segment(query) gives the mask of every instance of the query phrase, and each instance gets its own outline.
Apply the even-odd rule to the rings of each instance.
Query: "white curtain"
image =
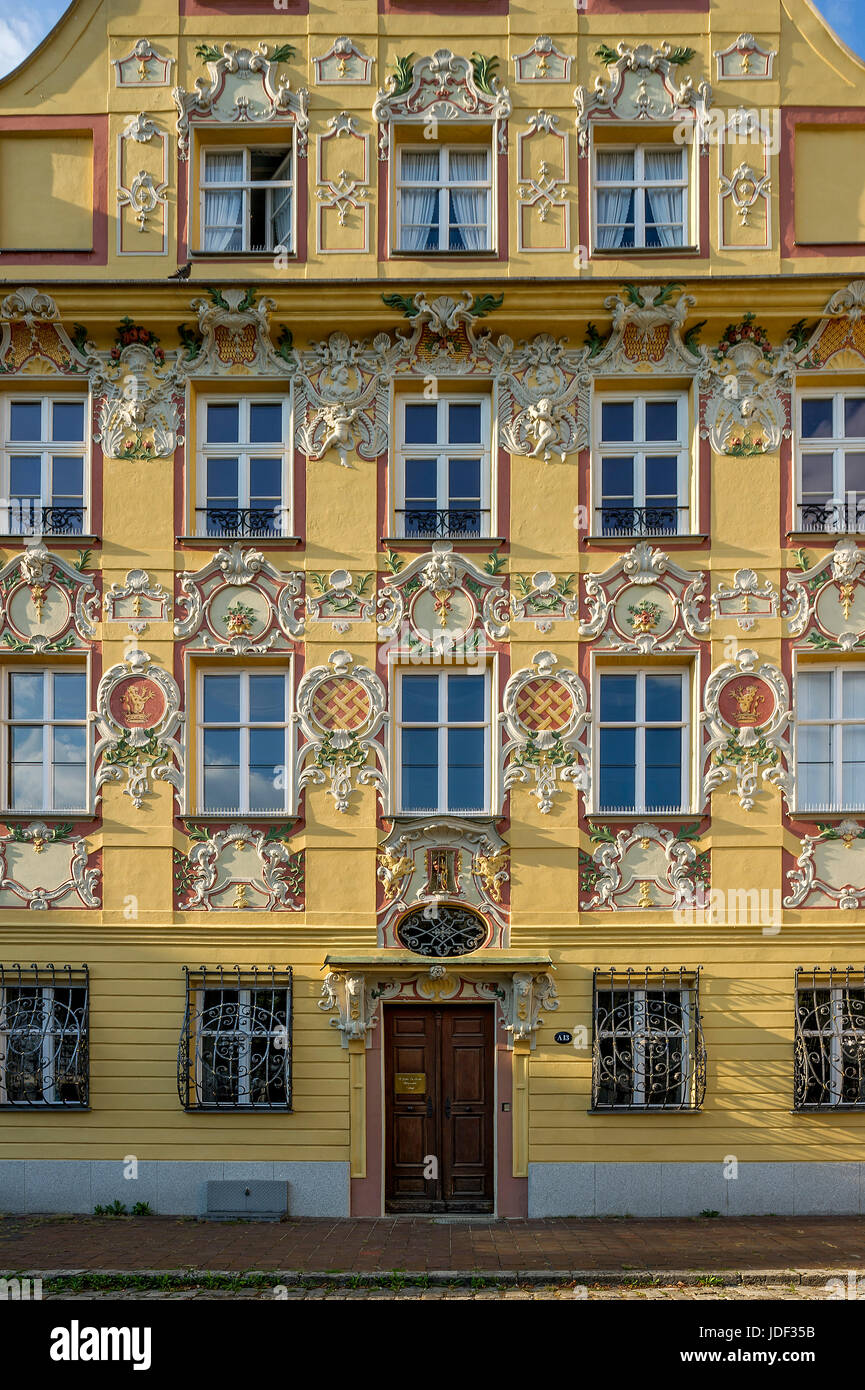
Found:
[[[599,248],[617,248],[623,244],[633,195],[633,184],[634,172],[634,156],[632,152],[605,152],[599,151],[597,155],[597,176],[599,180],[622,183],[622,188],[597,188],[597,235]]]
[[[438,196],[439,155],[437,151],[404,151],[401,158],[400,220],[401,224],[400,246],[402,250],[419,251],[426,249],[430,228],[438,221]],[[407,188],[407,184],[420,185]]]
[[[218,251],[241,248],[243,196],[242,191],[236,188],[228,188],[223,191],[205,191],[205,250]],[[207,184],[236,184],[243,180],[243,153],[217,153],[207,152],[205,167],[205,180]]]
[[[488,187],[451,188],[452,221],[458,228],[465,250],[485,250],[489,244]],[[452,150],[450,156],[450,180],[486,185],[488,181],[488,157],[485,151],[464,151]]]
[[[683,245],[682,208],[683,188],[664,188],[646,189],[646,222],[655,224],[657,235],[663,247]],[[646,179],[680,181],[683,175],[683,164],[682,149],[667,151],[648,151],[645,156]]]

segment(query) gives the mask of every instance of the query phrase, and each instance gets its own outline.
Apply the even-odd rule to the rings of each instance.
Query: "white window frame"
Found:
[[[242,1017],[241,1010],[254,1008],[253,997],[256,993],[272,994],[278,991],[286,996],[286,1024],[281,1028],[276,1028],[267,1034],[268,1048],[276,1050],[273,1039],[286,1036],[291,1027],[292,992],[288,986],[270,987],[263,983],[256,989],[249,987],[236,988],[227,981],[222,985],[197,985],[194,991],[194,1003],[196,1023],[194,1060],[196,1072],[196,1094],[204,1096],[205,1082],[203,1041],[206,1037],[219,1036],[221,1031],[201,1028],[200,1023],[205,1011],[204,997],[207,992],[235,992],[238,996],[238,1016]],[[192,1108],[197,1111],[213,1108],[228,1111],[234,1106],[239,1108],[269,1110],[286,1108],[280,1102],[276,1107],[265,1101],[255,1102],[250,1099],[250,1067],[249,1062],[253,1038],[263,1039],[264,1034],[254,1034],[249,1028],[235,1031],[243,1032],[243,1045],[238,1051],[237,1096],[231,1101],[204,1101]],[[282,1056],[286,1055],[283,1047]],[[291,1078],[289,1069],[289,1086]]]
[[[604,456],[634,458],[634,510],[646,507],[646,459],[655,456],[677,455],[677,509],[677,528],[676,535],[688,535],[693,524],[695,478],[696,470],[692,465],[694,446],[690,407],[690,391],[664,390],[629,392],[595,391],[593,406],[593,438],[595,442],[592,453],[593,503],[592,532],[599,537],[603,536],[603,460]],[[645,438],[646,403],[676,401],[678,438],[675,443],[647,442]],[[634,403],[634,441],[620,441],[608,444],[602,440],[602,408],[604,404],[620,404]]]
[[[405,538],[406,478],[406,458],[427,458],[436,460],[437,496],[435,510],[450,510],[447,486],[447,463],[449,458],[463,457],[467,459],[481,455],[481,465],[479,538],[489,538],[493,533],[493,481],[491,424],[492,414],[492,400],[488,393],[469,394],[441,392],[433,402],[419,392],[397,395],[395,400],[397,425],[394,459],[394,498],[393,533],[395,537]],[[448,445],[446,441],[448,405],[453,404],[481,404],[481,441],[478,445],[464,444]],[[437,442],[433,444],[407,445],[405,439],[405,408],[407,404],[437,405]]]
[[[272,457],[281,459],[281,490],[280,517],[275,519],[274,540],[290,536],[293,512],[293,422],[292,393],[280,394],[236,394],[202,393],[198,396],[195,501],[188,522],[189,535],[220,537],[218,533],[207,531],[207,465],[210,458],[238,458],[238,493],[237,510],[250,509],[250,457]],[[250,406],[267,404],[282,406],[283,438],[281,444],[253,444],[249,442],[250,428]],[[239,439],[237,443],[209,444],[207,440],[207,406],[212,405],[239,405]],[[257,536],[253,534],[245,538],[251,541],[258,539],[266,543],[269,535]]]
[[[11,473],[12,455],[40,455],[40,489],[38,505],[40,509],[52,508],[53,456],[83,458],[81,532],[61,533],[76,536],[89,534],[91,451],[90,396],[78,393],[30,393],[12,390],[0,394],[0,483],[8,503],[0,516],[0,535],[37,536],[47,534],[40,521],[29,525],[22,517],[18,522],[19,529],[13,529]],[[73,402],[83,404],[84,434],[81,442],[52,442],[49,437],[51,430],[51,412],[54,404],[68,404]],[[37,441],[11,441],[11,405],[22,403],[32,404],[38,401],[41,409],[41,439]]]
[[[2,778],[3,807],[13,816],[36,814],[57,816],[89,814],[91,805],[92,765],[91,739],[86,735],[89,728],[90,681],[88,664],[82,663],[59,666],[8,665],[3,672],[2,691],[0,698],[4,743]],[[34,724],[33,719],[11,720],[11,676],[19,674],[37,674],[44,678],[42,727],[47,734],[43,739],[42,772],[43,806],[13,808],[11,804],[12,786],[12,728]],[[54,736],[53,731],[56,724],[65,727],[79,727],[85,729],[84,802],[80,807],[56,807],[53,803]],[[85,683],[85,714],[81,720],[64,719],[55,721],[53,715],[53,676],[73,674],[81,676]]]
[[[865,795],[859,801],[849,804],[844,803],[840,794],[843,788],[843,768],[842,747],[843,741],[838,732],[846,727],[865,726],[865,717],[858,719],[842,717],[844,673],[850,671],[865,674],[865,666],[855,663],[842,663],[799,663],[796,669],[796,687],[802,677],[812,673],[832,674],[832,713],[828,719],[805,719],[798,714],[799,700],[795,700],[794,707],[797,711],[795,723],[795,737],[796,799],[798,811],[832,814],[838,811],[861,813],[865,808]],[[811,807],[802,801],[800,792],[799,761],[800,730],[809,727],[830,728],[830,734],[832,790],[834,794],[828,806]]]
[[[692,175],[693,161],[687,144],[679,145],[669,142],[650,143],[637,140],[626,143],[610,143],[594,139],[593,130],[591,164],[592,195],[590,201],[592,225],[591,230],[593,254],[616,255],[625,258],[632,254],[646,252],[655,255],[676,255],[696,248],[695,231],[696,225],[696,189]],[[668,247],[646,246],[645,191],[655,186],[681,188],[683,192],[682,244]],[[622,189],[626,187],[632,189],[634,194],[634,245],[602,247],[599,243],[599,219],[598,194],[601,189]],[[645,153],[669,152],[681,150],[684,174],[681,180],[649,180],[645,178]],[[634,179],[627,183],[598,179],[598,153],[634,153]]]
[[[862,399],[865,395],[865,381],[861,387],[810,387],[797,389],[795,399],[795,488],[793,532],[801,532],[803,524],[802,509],[806,504],[803,494],[803,460],[810,454],[832,454],[832,494],[825,504],[827,511],[834,505],[837,511],[823,534],[846,534],[848,530],[848,509],[852,506],[858,522],[857,504],[862,503],[862,529],[865,530],[865,493],[860,497],[845,488],[845,453],[865,453],[865,436],[847,438],[844,434],[844,405],[848,398]],[[832,436],[821,440],[805,440],[801,428],[802,403],[807,399],[832,399],[833,425]]]
[[[395,692],[395,770],[396,814],[407,816],[422,816],[429,812],[439,815],[461,816],[468,818],[492,814],[493,780],[491,769],[491,698],[493,671],[487,666],[471,668],[455,664],[436,671],[427,666],[415,666],[401,664],[394,668],[391,687]],[[437,728],[438,777],[437,806],[414,809],[404,806],[402,737],[404,726],[402,703],[402,680],[405,675],[437,676],[439,682],[438,717],[434,723],[420,724],[412,720],[410,728]],[[485,802],[482,809],[467,811],[453,811],[448,809],[447,762],[447,730],[452,729],[484,727]],[[484,681],[484,721],[448,722],[446,715],[446,680],[451,674]]]
[[[482,255],[486,256],[498,250],[497,163],[491,127],[488,143],[469,143],[438,141],[396,143],[394,153],[393,235],[390,242],[393,250],[396,254],[420,258],[447,255],[461,257]],[[414,249],[403,247],[402,188],[416,188],[417,182],[402,179],[402,158],[404,153],[427,153],[438,151],[440,156],[438,187],[438,226],[439,246]],[[487,192],[487,245],[475,250],[465,248],[452,250],[448,244],[441,246],[442,236],[449,242],[450,220],[450,190],[453,186],[459,189],[484,188]],[[459,153],[486,153],[488,162],[489,178],[482,182],[450,180],[450,155],[453,150]],[[447,175],[442,175],[446,167]]]
[[[692,672],[690,667],[597,666],[594,671],[593,707],[597,712],[597,738],[594,742],[593,794],[597,799],[596,813],[615,817],[650,814],[654,816],[687,814],[691,812],[693,800],[691,757],[693,714]],[[681,807],[669,809],[646,808],[645,732],[647,728],[681,728]],[[635,783],[636,803],[635,807],[607,809],[600,804],[601,778],[601,731],[605,728],[636,728],[635,751]],[[678,675],[682,682],[682,716],[681,720],[653,721],[647,726],[645,718],[645,676]],[[637,676],[635,721],[600,721],[600,682],[604,676]]]
[[[290,663],[279,663],[240,667],[205,663],[198,669],[196,689],[197,712],[196,727],[196,815],[214,819],[250,816],[259,819],[283,817],[293,811],[293,780],[291,770],[292,672]],[[274,808],[249,809],[249,730],[276,728],[284,730],[284,769],[283,806]],[[239,760],[239,806],[214,809],[204,806],[205,785],[204,738],[205,729],[241,729]],[[240,720],[228,723],[204,722],[204,681],[208,676],[231,675],[240,677]],[[257,675],[281,675],[284,681],[284,722],[251,723],[249,719],[249,677]]]
[[[296,254],[297,234],[297,170],[296,143],[293,127],[285,127],[285,142],[252,143],[247,145],[211,144],[200,137],[198,194],[199,202],[199,227],[200,247],[194,254],[229,257],[254,254],[268,255],[276,251],[278,243],[259,248],[250,247],[251,227],[251,213],[250,192],[254,190],[268,190],[266,197],[267,209],[265,222],[268,241],[272,240],[272,190],[289,188],[291,192],[291,245],[278,244],[290,255]],[[206,193],[214,191],[240,191],[242,195],[242,247],[232,250],[206,250]],[[244,154],[244,176],[239,182],[209,184],[205,177],[207,154]],[[279,167],[289,161],[290,179],[266,181],[251,179],[251,155],[254,151],[283,151],[283,159]]]

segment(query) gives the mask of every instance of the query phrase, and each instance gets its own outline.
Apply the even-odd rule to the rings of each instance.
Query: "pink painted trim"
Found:
[[[708,12],[710,8],[710,0],[656,0],[652,7],[652,13],[701,13]],[[634,14],[635,7],[632,0],[585,0],[585,13],[590,14],[626,14],[635,19],[641,17]]]
[[[378,1026],[371,1030],[371,1045],[365,1052],[366,1074],[366,1177],[350,1179],[350,1213],[352,1217],[382,1217],[384,1209],[384,1111],[382,1038],[384,1023],[383,1017]]]
[[[790,545],[786,533],[795,529],[794,521],[795,493],[793,470],[794,466],[792,439],[783,439],[779,449],[780,466],[780,524],[779,545],[783,550]],[[791,413],[795,405],[791,402]]]
[[[377,226],[378,260],[382,262],[388,259],[388,237],[390,218],[389,187],[388,172],[390,165],[390,161],[379,160],[377,181],[378,191]]]
[[[865,126],[865,107],[850,108],[798,107],[786,107],[781,110],[782,132],[780,156],[780,221],[782,258],[821,257],[861,257],[865,251],[865,242],[838,244],[830,243],[798,245],[795,238],[795,140],[798,126]]]
[[[109,119],[108,114],[95,116],[29,116],[23,124],[21,116],[0,116],[0,132],[29,133],[36,131],[54,131],[91,132],[93,141],[93,202],[92,247],[91,251],[41,251],[12,253],[3,252],[2,265],[61,264],[106,265],[108,257],[108,141]]]
[[[378,10],[379,14],[411,15],[424,14],[503,16],[509,13],[509,0],[469,0],[379,0]]]
[[[282,13],[288,15],[305,15],[309,13],[309,0],[281,0],[277,9],[273,0],[215,0],[215,3],[205,3],[205,0],[180,0],[180,12],[181,17],[238,15],[249,16],[264,16]]]
[[[506,1113],[502,1110],[503,1104],[513,1104],[513,1056],[505,1042],[498,1042],[496,1049],[496,1100],[497,1104],[496,1125],[497,1134],[496,1153],[496,1216],[500,1219],[526,1218],[528,1214],[528,1179],[513,1177],[513,1114],[511,1110]],[[495,1020],[496,1029],[499,1023]]]
[[[177,161],[177,259],[178,267],[186,264],[190,261],[189,248],[189,160]]]
[[[298,156],[296,160],[297,176],[297,225],[295,255],[289,262],[305,263],[308,255],[308,217],[309,213],[308,198],[308,158]]]
[[[507,261],[509,249],[509,213],[508,190],[508,158],[507,149],[499,153],[497,161],[498,171],[497,183],[498,187],[498,261]]]
[[[698,145],[694,145],[694,156],[698,161],[697,185],[699,202],[698,213],[698,259],[708,260],[710,255],[710,171],[709,167],[711,151],[704,154]]]

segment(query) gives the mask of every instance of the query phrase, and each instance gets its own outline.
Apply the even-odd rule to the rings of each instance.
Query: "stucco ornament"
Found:
[[[740,630],[749,631],[753,629],[758,619],[774,617],[778,613],[779,597],[771,579],[766,579],[761,586],[756,571],[748,567],[735,571],[731,585],[720,582],[710,597],[712,619],[734,618]]]
[[[366,55],[350,37],[344,35],[335,38],[329,50],[320,56],[312,58],[316,85],[364,84],[370,81],[372,66],[376,60]]]
[[[508,914],[506,886],[509,881],[508,848],[491,821],[437,815],[422,823],[396,822],[378,850],[377,877],[382,889],[379,910],[379,943],[384,946],[397,946],[401,944],[396,934],[400,919],[413,908],[421,907],[432,922],[438,910],[448,905],[463,906],[479,912],[487,924],[483,946],[501,947],[507,944]]]
[[[335,569],[328,575],[311,571],[306,572],[307,587],[306,606],[307,615],[314,621],[322,622],[330,620],[333,631],[344,633],[349,632],[352,624],[369,620],[374,615],[374,574],[370,572],[356,577],[347,569]]]
[[[597,75],[592,90],[581,85],[575,89],[573,99],[577,112],[576,125],[580,157],[589,156],[591,123],[674,122],[688,120],[698,135],[702,153],[709,153],[705,130],[707,114],[712,102],[712,88],[705,79],[695,87],[690,75],[680,79],[678,69],[696,56],[692,49],[671,46],[667,41],[656,47],[646,42],[633,47],[621,40],[615,50],[601,44],[595,54],[605,66],[605,73]]]
[[[184,910],[224,911],[249,909],[259,911],[303,911],[304,864],[302,851],[292,852],[287,842],[290,828],[285,825],[270,826],[265,830],[252,828],[245,823],[235,822],[222,829],[187,826],[193,843],[185,855],[175,852],[175,877],[178,888],[178,907]]]
[[[719,79],[752,80],[767,80],[773,76],[774,59],[778,56],[777,51],[763,46],[752,33],[742,32],[725,50],[716,50],[714,54],[717,65],[717,75]]]
[[[297,751],[296,784],[299,790],[309,785],[330,783],[328,791],[339,812],[348,812],[354,774],[360,786],[375,786],[384,806],[387,800],[388,783],[387,752],[378,735],[388,718],[386,689],[376,673],[355,661],[350,652],[338,650],[330,654],[327,664],[311,668],[304,675],[298,687],[295,719],[299,725],[303,740]]]
[[[113,582],[106,591],[103,600],[106,622],[126,622],[130,631],[139,635],[147,629],[149,621],[163,621],[167,619],[171,601],[170,593],[143,569],[128,570],[123,585]]]
[[[694,296],[680,292],[681,286],[674,283],[638,286],[628,282],[620,294],[608,296],[603,303],[611,313],[611,329],[606,341],[590,324],[586,364],[589,370],[598,375],[645,373],[697,375],[704,367],[704,355],[696,343],[697,325],[687,332],[682,332],[689,314],[696,304]]]
[[[577,620],[579,611],[579,599],[577,591],[578,576],[574,574],[558,576],[550,571],[538,571],[530,576],[518,574],[512,575],[512,583],[516,591],[511,600],[514,621],[533,621],[536,631],[549,633],[555,622]]]
[[[865,906],[865,826],[853,819],[845,819],[835,824],[819,824],[817,835],[806,835],[801,841],[801,850],[794,869],[786,871],[791,893],[782,901],[785,908],[822,908],[833,907],[845,910],[858,910]]]
[[[97,692],[96,722],[99,739],[95,751],[97,800],[105,783],[126,779],[123,795],[128,795],[138,810],[151,790],[150,779],[167,781],[180,794],[183,783],[183,751],[177,737],[184,718],[180,710],[181,700],[179,687],[171,674],[154,665],[147,651],[134,650],[120,663],[108,669],[100,681]]]
[[[344,332],[334,332],[325,340],[313,343],[299,357],[301,368],[296,384],[297,442],[299,449],[312,460],[322,459],[331,449],[335,452],[341,465],[346,466],[352,453],[371,461],[387,450],[388,387],[385,375],[387,353],[383,354],[368,342],[352,340]]]
[[[454,552],[450,541],[436,541],[429,552],[418,556],[400,572],[384,579],[380,585],[378,600],[378,635],[382,640],[394,639],[408,650],[447,653],[462,645],[467,652],[480,648],[485,638],[492,642],[505,640],[508,634],[509,596],[496,574],[481,569],[468,559]]]
[[[101,359],[93,343],[88,340],[86,328],[79,324],[72,324],[72,336],[61,322],[56,303],[50,295],[32,286],[26,286],[11,291],[0,302],[0,373],[17,372],[42,376],[51,374],[72,375],[88,374],[100,367]]]
[[[236,48],[227,41],[221,51],[208,44],[200,44],[195,52],[206,62],[209,78],[196,78],[194,91],[190,92],[179,86],[173,89],[172,95],[177,111],[178,156],[182,160],[188,159],[190,124],[236,124],[241,123],[292,126],[296,132],[298,157],[305,157],[308,138],[308,92],[304,87],[293,93],[287,78],[279,73],[279,64],[292,58],[295,49],[286,44],[270,47],[262,41],[255,50]]]
[[[809,567],[804,550],[797,552],[801,566],[801,571],[789,570],[783,595],[785,602],[783,613],[791,637],[797,638],[796,649],[846,652],[860,649],[865,641],[865,553],[852,538],[846,537],[838,540],[832,552]]]
[[[636,654],[664,653],[695,649],[699,641],[708,637],[709,625],[704,588],[706,576],[703,572],[687,571],[672,561],[666,553],[641,540],[602,573],[585,575],[584,588],[588,613],[579,626],[580,637],[594,638],[597,649]]]
[[[781,791],[788,806],[792,806],[794,777],[790,763],[789,725],[792,718],[787,682],[781,671],[769,662],[760,663],[757,653],[751,649],[742,649],[734,662],[725,663],[712,672],[706,684],[700,721],[704,728],[703,757],[703,800],[727,781],[735,780],[730,793],[738,799],[743,810],[751,810],[760,791],[760,782],[769,782]]]
[[[560,51],[550,36],[542,35],[537,37],[532,45],[525,53],[513,56],[517,82],[567,82],[570,78],[570,70],[574,58]]]
[[[861,370],[865,361],[865,280],[859,280],[832,294],[825,307],[822,317],[810,333],[806,332],[804,320],[794,325],[787,343],[798,371],[819,370],[831,363],[834,370]]]
[[[577,675],[569,669],[557,670],[558,659],[551,651],[541,651],[534,654],[531,667],[513,673],[505,687],[499,721],[505,735],[501,750],[504,790],[518,783],[532,783],[540,812],[546,814],[552,809],[554,796],[562,792],[561,783],[571,782],[582,792],[585,803],[590,791],[589,715],[585,688]]]
[[[499,336],[496,345],[499,391],[500,445],[513,454],[550,460],[555,455],[564,463],[569,454],[589,446],[589,408],[591,377],[585,370],[586,350],[570,351],[565,347],[566,340],[544,333],[515,347],[506,335]]]
[[[410,58],[401,58],[373,102],[372,115],[379,127],[379,159],[388,160],[392,141],[392,129],[395,122],[421,122],[432,119],[441,122],[488,122],[492,124],[497,151],[502,152],[507,148],[507,121],[513,109],[509,93],[493,73],[498,61],[475,54],[471,60],[441,48],[430,56],[422,57],[411,63]]]
[[[602,840],[592,855],[581,855],[581,888],[592,895],[581,902],[581,910],[641,910],[650,909],[677,910],[693,906],[697,898],[697,888],[709,886],[708,851],[700,852],[691,839],[691,829],[684,827],[677,831],[662,829],[651,823],[638,823],[613,835],[607,827],[595,827],[593,838]]]
[[[14,555],[0,571],[0,641],[6,649],[17,654],[34,653],[44,655],[90,650],[99,620],[99,597],[94,576],[70,565],[38,541],[27,545],[23,552]]]
[[[271,337],[270,316],[277,304],[268,295],[258,298],[255,289],[230,288],[225,290],[209,289],[206,298],[197,298],[189,305],[198,317],[194,331],[184,324],[178,329],[184,346],[176,367],[181,380],[196,376],[253,374],[275,377],[292,377],[297,369],[297,359],[293,349],[289,330],[284,326],[275,347]]]
[[[101,444],[105,458],[129,461],[140,461],[173,456],[177,447],[185,442],[182,431],[184,410],[183,389],[172,368],[165,369],[165,356],[158,347],[158,339],[129,323],[121,326],[119,343],[136,333],[152,340],[148,342],[126,341],[99,370],[91,373],[91,389],[98,402],[98,429],[93,438]]]
[[[47,824],[40,820],[29,824],[9,827],[9,834],[0,837],[0,907],[26,906],[31,910],[84,907],[97,908],[102,905],[97,891],[102,869],[91,864],[86,839],[73,837],[71,824]]]
[[[703,438],[708,438],[715,453],[744,457],[775,451],[792,432],[791,414],[792,362],[788,348],[775,349],[769,342],[764,330],[754,323],[754,314],[747,314],[741,323],[729,325],[717,349],[705,357],[705,366],[700,378],[700,431]]]
[[[302,572],[280,572],[255,549],[245,549],[236,541],[228,548],[221,549],[197,572],[182,572],[178,577],[179,591],[176,601],[175,637],[183,641],[188,651],[202,650],[224,656],[258,655],[265,652],[293,650],[294,640],[304,634]]]

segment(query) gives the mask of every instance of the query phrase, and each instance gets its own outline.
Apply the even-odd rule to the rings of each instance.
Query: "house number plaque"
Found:
[[[426,1094],[426,1073],[396,1073],[394,1083],[395,1094]]]

